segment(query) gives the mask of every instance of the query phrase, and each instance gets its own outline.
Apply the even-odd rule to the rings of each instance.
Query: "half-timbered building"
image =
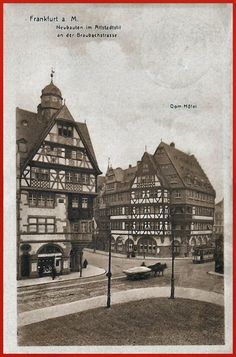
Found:
[[[16,113],[17,137],[17,242],[18,264],[18,277],[36,277],[49,273],[54,265],[58,273],[64,274],[81,269],[82,255],[83,248],[92,240],[93,203],[97,190],[97,175],[101,173],[98,166],[86,123],[76,122],[65,104],[60,91],[54,84],[52,74],[51,83],[42,90],[41,102],[36,113],[17,108]]]
[[[137,165],[124,170],[120,168],[115,169],[109,168],[104,179],[102,187],[99,193],[98,216],[99,235],[100,245],[107,249],[109,235],[111,231],[112,250],[121,253],[129,253],[142,255],[167,256],[171,255],[171,243],[174,238],[175,255],[188,256],[195,245],[211,244],[214,216],[214,206],[215,192],[206,175],[193,155],[189,155],[175,148],[175,143],[166,144],[162,141],[153,155],[145,152],[141,160],[137,162]]]

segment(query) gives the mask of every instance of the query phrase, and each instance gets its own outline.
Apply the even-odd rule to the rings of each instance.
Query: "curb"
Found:
[[[210,272],[206,272],[210,275],[212,275],[217,276],[223,278],[224,278],[224,274],[222,274],[212,271],[208,271]]]
[[[144,258],[144,257],[139,255],[139,256],[127,258],[126,254],[112,253],[111,256],[115,258],[118,258],[130,260],[172,260],[172,257],[152,257],[148,256]],[[104,251],[96,250],[95,253],[93,249],[85,248],[84,247],[84,252],[88,252],[90,253],[104,255],[108,256],[109,254],[108,252]],[[175,260],[192,260],[192,257],[175,257]]]
[[[60,279],[60,276],[59,277],[58,279],[41,282],[37,280],[35,283],[31,279],[27,280],[28,284],[24,285],[25,284],[21,285],[20,286],[20,282],[24,280],[17,281],[18,284],[19,282],[19,286],[17,283],[17,289],[20,288],[31,287],[40,286],[48,284],[52,284],[60,282],[66,282],[75,280],[82,279],[90,278],[99,276],[104,275],[106,274],[106,270],[102,268],[98,268],[101,270],[103,270],[103,272],[100,272],[100,273],[87,276],[81,276],[83,277],[78,276],[76,277],[72,277],[70,274],[66,275],[61,275],[62,277],[66,277],[67,278]],[[40,279],[39,277],[38,279]],[[26,281],[25,279],[24,281]]]
[[[23,312],[18,315],[17,325],[20,327],[43,321],[81,312],[106,306],[106,295],[103,295],[95,297],[65,304],[61,304],[31,311]],[[152,298],[169,297],[170,295],[170,286],[166,287],[154,287],[133,289],[112,293],[112,305]],[[180,298],[201,301],[221,306],[224,306],[224,295],[197,289],[179,287],[175,287],[175,294],[176,298]]]

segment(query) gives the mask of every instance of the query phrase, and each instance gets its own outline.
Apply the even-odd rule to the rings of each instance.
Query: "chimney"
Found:
[[[131,166],[133,165],[129,164],[129,168],[133,167]]]
[[[170,144],[171,147],[175,148],[175,144],[176,143],[172,142]]]

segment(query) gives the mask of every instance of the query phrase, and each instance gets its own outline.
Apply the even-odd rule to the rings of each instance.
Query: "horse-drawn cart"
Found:
[[[143,266],[139,266],[141,267],[136,267],[128,269],[123,271],[127,276],[128,279],[133,280],[142,279],[146,278],[151,275],[150,274],[152,270],[150,268]]]
[[[128,279],[132,280],[143,279],[148,277],[152,274],[150,273],[154,273],[154,276],[160,276],[160,273],[163,277],[163,273],[167,266],[166,264],[156,263],[156,264],[148,266],[148,267],[144,265],[137,267],[132,268],[122,271],[126,274]]]

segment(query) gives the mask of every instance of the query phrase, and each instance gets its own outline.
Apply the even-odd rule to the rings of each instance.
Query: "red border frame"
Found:
[[[0,27],[1,69],[0,104],[2,111],[2,120],[0,120],[1,140],[2,145],[0,145],[0,157],[2,160],[2,170],[0,176],[0,196],[2,199],[0,206],[0,216],[2,217],[2,221],[0,227],[1,246],[0,247],[2,261],[1,259],[0,270],[1,282],[0,287],[1,291],[0,298],[0,311],[2,318],[0,321],[0,329],[2,332],[0,338],[0,356],[15,356],[16,354],[3,353],[3,338],[4,334],[3,317],[3,306],[4,302],[3,293],[3,274],[4,260],[3,253],[4,249],[3,238],[3,190],[3,171],[4,169],[3,164],[4,160],[3,155],[4,150],[3,147],[3,131],[4,127],[3,120],[3,84],[4,76],[3,72],[4,64],[3,34],[4,36],[3,25],[4,21],[3,14],[3,8],[4,4],[13,3],[25,3],[29,4],[38,3],[53,3],[51,4],[60,3],[83,3],[106,4],[112,3],[119,4],[130,4],[137,3],[141,4],[154,3],[171,3],[185,3],[189,4],[196,3],[215,4],[213,3],[232,4],[233,6],[233,34],[236,29],[236,10],[235,8],[236,0],[210,0],[206,1],[202,0],[179,0],[171,1],[165,0],[161,1],[153,0],[102,0],[80,0],[82,1],[72,0],[67,1],[65,0],[27,0],[23,1],[19,0],[1,0],[0,13],[0,18],[1,22]],[[208,355],[213,357],[228,356],[236,356],[236,348],[235,344],[236,336],[236,326],[234,306],[234,299],[236,295],[236,274],[233,274],[232,282],[233,286],[233,335],[233,348],[232,353],[223,353],[216,354],[212,353],[190,353],[195,356]],[[189,353],[179,354],[169,354],[165,353],[159,354],[148,353],[142,354],[123,354],[101,353],[107,356],[125,356],[129,357],[136,355],[140,357],[144,357],[149,354],[160,357],[173,356],[185,356]],[[236,36],[233,36],[233,54],[232,52],[233,58],[233,83],[235,78],[235,72],[236,56],[235,52],[236,44]],[[57,356],[73,356],[78,355],[82,357],[97,355],[92,353],[85,354],[73,353],[68,353],[64,354],[58,353]],[[236,245],[232,239],[232,265],[236,258]],[[234,154],[232,163],[233,171],[233,189],[236,181],[234,174],[236,161]],[[233,153],[234,151],[234,139],[236,131],[236,125],[233,119],[232,123],[233,141]],[[34,353],[29,356],[47,356],[57,355],[54,353],[44,354]],[[236,195],[234,189],[233,192],[233,218],[234,220],[235,206],[235,201]],[[236,97],[235,92],[232,85],[232,92],[233,104],[235,103]],[[233,228],[232,237],[234,237],[234,226]],[[234,273],[235,268],[233,264],[233,273]],[[24,353],[19,353],[19,355],[24,355]]]

